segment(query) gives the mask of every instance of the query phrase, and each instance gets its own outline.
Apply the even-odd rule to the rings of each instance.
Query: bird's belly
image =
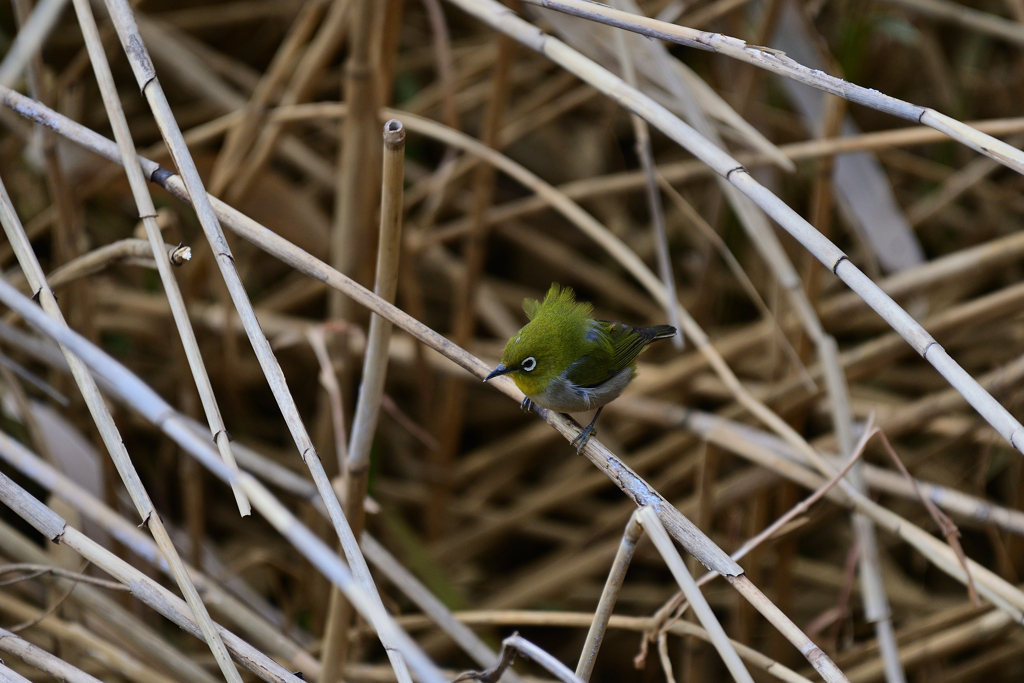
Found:
[[[538,405],[547,409],[570,413],[583,412],[601,407],[621,395],[633,376],[633,367],[626,367],[607,381],[592,387],[583,387],[575,384],[562,375],[549,382],[545,390],[535,395],[530,395],[529,398]]]

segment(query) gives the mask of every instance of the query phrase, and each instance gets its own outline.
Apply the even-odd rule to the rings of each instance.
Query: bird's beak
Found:
[[[484,382],[486,382],[498,376],[506,374],[512,371],[512,369],[507,367],[504,364],[500,363],[485,377]]]

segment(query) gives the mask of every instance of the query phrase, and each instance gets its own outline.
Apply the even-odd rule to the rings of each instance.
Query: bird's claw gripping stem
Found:
[[[592,436],[596,435],[596,429],[592,423],[585,428],[570,442],[570,446],[576,446],[577,455],[581,455],[584,448]]]
[[[520,406],[522,411],[527,412],[532,412],[534,406],[534,402],[528,397],[524,397],[523,401],[522,401]]]
[[[571,446],[576,445],[576,450],[578,455],[582,454],[582,451],[588,442],[590,438],[596,434],[596,430],[595,426],[598,418],[603,410],[603,405],[597,411],[590,423],[570,443]]]

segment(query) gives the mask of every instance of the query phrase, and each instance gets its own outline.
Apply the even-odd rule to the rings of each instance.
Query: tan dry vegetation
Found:
[[[579,0],[475,0],[242,0],[215,2],[16,0],[1,12],[0,267],[1,500],[0,545],[0,680],[141,681],[271,680],[438,681],[493,665],[503,642],[525,652],[501,680],[686,681],[1019,681],[1024,672],[1024,478],[1021,424],[1024,172],[1024,4],[1019,0],[693,0],[615,0],[604,6]],[[580,428],[559,414],[524,415],[512,381],[480,382],[525,318],[520,305],[556,281],[574,287],[602,318],[681,327],[686,347],[663,342],[642,356],[638,380],[605,413],[582,458],[567,444]],[[43,315],[66,317],[75,338]]]

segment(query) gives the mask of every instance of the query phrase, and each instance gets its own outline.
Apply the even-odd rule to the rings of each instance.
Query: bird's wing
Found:
[[[667,325],[640,328],[617,322],[598,321],[604,327],[611,342],[613,351],[611,365],[613,374],[635,363],[637,356],[649,345],[654,341],[674,336],[676,332],[675,328]]]
[[[637,328],[617,322],[602,322],[612,343],[613,352],[611,365],[613,374],[635,363],[637,357],[655,338],[651,328]]]
[[[599,385],[633,364],[643,349],[653,341],[666,335],[666,331],[660,328],[636,328],[619,322],[595,321],[596,323],[587,335],[588,349],[586,354],[570,366],[566,373],[566,379],[579,386],[592,387]]]
[[[594,387],[608,380],[629,366],[634,366],[637,357],[648,345],[657,340],[671,337],[676,334],[676,328],[667,325],[639,328],[617,322],[601,321],[596,322],[587,335],[588,349],[586,353],[569,367],[565,373],[565,378],[578,386],[587,387]]]

